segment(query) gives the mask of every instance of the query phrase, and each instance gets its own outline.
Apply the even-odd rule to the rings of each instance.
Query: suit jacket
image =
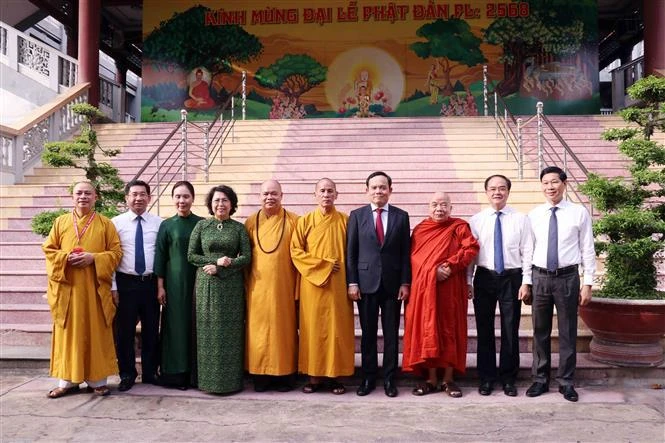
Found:
[[[387,292],[397,294],[401,284],[410,284],[411,280],[410,245],[410,226],[408,212],[390,204],[388,212],[388,224],[382,247],[378,244],[371,206],[367,205],[351,211],[348,222],[346,269],[347,283],[357,283],[362,294],[377,292],[381,283]]]

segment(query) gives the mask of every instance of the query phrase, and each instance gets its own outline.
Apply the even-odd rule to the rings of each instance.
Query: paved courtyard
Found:
[[[665,390],[654,388],[653,383],[620,386],[579,386],[579,403],[566,402],[556,390],[537,398],[525,398],[526,382],[519,386],[519,396],[511,399],[498,390],[488,397],[479,396],[474,386],[463,385],[464,398],[454,399],[439,393],[421,397],[411,396],[410,387],[402,387],[399,397],[389,400],[380,389],[365,397],[357,397],[352,386],[345,395],[335,396],[327,392],[305,395],[298,390],[287,393],[255,393],[249,384],[244,392],[230,396],[214,396],[194,390],[180,391],[138,384],[128,393],[118,393],[114,386],[111,396],[102,398],[82,393],[55,400],[46,398],[46,392],[55,385],[43,369],[3,369],[0,378],[0,442],[28,441],[363,441],[544,441],[665,442]]]

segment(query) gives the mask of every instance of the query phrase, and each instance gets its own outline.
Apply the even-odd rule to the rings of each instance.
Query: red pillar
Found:
[[[100,97],[99,76],[99,48],[101,17],[101,0],[79,0],[78,42],[79,82],[89,82],[91,86],[89,92],[89,97],[88,101],[91,105],[98,106]]]
[[[665,75],[665,0],[643,0],[643,19],[645,28],[644,33],[645,74],[646,75],[656,74],[656,70],[660,71],[660,75]]]

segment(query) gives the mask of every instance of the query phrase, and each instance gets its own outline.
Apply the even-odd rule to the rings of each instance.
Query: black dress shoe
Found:
[[[493,390],[493,383],[489,382],[482,382],[478,389],[480,395],[487,396],[491,395],[491,394]]]
[[[563,394],[564,399],[573,402],[577,402],[579,398],[578,394],[572,385],[567,385],[563,386],[559,386],[559,393]]]
[[[365,396],[371,393],[375,388],[375,383],[370,381],[366,379],[365,378],[359,387],[358,387],[357,391],[357,395],[360,396]]]
[[[398,396],[398,390],[395,384],[392,380],[391,380],[384,382],[384,389],[386,396],[390,397],[394,397]]]
[[[135,382],[135,380],[130,378],[124,378],[126,379],[121,379],[120,383],[118,387],[118,390],[122,392],[130,390],[133,386]]]
[[[503,390],[505,395],[513,397],[517,396],[517,390],[514,384],[512,383],[505,383],[503,386]]]
[[[549,391],[549,387],[548,384],[539,382],[534,382],[528,389],[526,392],[526,396],[531,397],[536,397],[541,395]]]

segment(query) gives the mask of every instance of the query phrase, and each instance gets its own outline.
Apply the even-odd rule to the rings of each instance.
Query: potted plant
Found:
[[[590,347],[591,356],[600,361],[621,366],[656,366],[663,362],[662,338],[665,333],[665,292],[657,290],[657,269],[654,257],[662,253],[665,242],[665,146],[651,139],[655,132],[665,132],[665,78],[650,76],[640,80],[628,89],[628,94],[640,104],[620,111],[623,119],[640,127],[609,129],[602,134],[605,140],[619,141],[618,150],[629,159],[630,179],[618,178],[610,179],[590,173],[586,183],[580,186],[581,191],[589,196],[601,215],[594,223],[594,233],[597,237],[596,252],[604,258],[605,274],[600,280],[601,289],[595,292],[591,303],[579,309],[581,318],[594,334]]]
[[[94,184],[97,189],[98,197],[96,204],[96,210],[109,218],[119,214],[118,205],[124,202],[124,183],[119,177],[117,169],[106,162],[97,162],[96,155],[98,151],[108,157],[113,157],[119,154],[119,150],[105,150],[98,144],[96,132],[91,124],[105,116],[95,107],[86,103],[72,105],[72,111],[83,117],[79,135],[70,141],[47,142],[41,158],[43,163],[56,168],[71,167],[82,169],[85,173],[85,178]],[[31,227],[34,232],[44,237],[48,235],[56,218],[68,211],[66,208],[36,213],[31,222]]]

